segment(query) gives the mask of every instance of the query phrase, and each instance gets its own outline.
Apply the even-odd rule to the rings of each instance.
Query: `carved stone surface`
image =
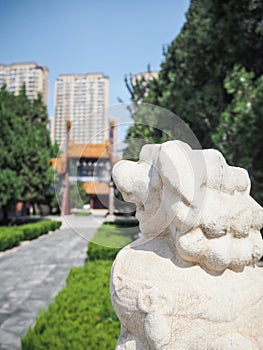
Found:
[[[229,166],[220,152],[213,150],[193,150],[185,143],[178,141],[170,141],[160,145],[147,145],[143,147],[138,162],[122,161],[116,164],[113,171],[114,180],[125,200],[136,204],[137,210],[136,215],[140,224],[141,238],[120,251],[113,265],[111,277],[111,295],[113,306],[122,324],[121,333],[116,350],[135,350],[236,349],[263,349],[263,269],[255,265],[263,253],[263,246],[260,230],[263,224],[263,210],[250,196],[250,182],[247,172],[243,169]]]

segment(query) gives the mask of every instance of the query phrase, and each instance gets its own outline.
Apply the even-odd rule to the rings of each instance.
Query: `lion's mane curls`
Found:
[[[238,271],[249,265],[253,265],[259,260],[263,253],[263,242],[261,237],[260,230],[263,225],[263,210],[250,195],[250,180],[246,170],[228,165],[221,153],[215,150],[193,150],[186,144],[179,141],[171,141],[161,145],[158,159],[156,164],[162,183],[164,193],[162,206],[166,206],[169,216],[174,216],[169,226],[177,253],[183,260],[193,264],[198,264],[204,268],[213,271],[222,272],[227,268]]]

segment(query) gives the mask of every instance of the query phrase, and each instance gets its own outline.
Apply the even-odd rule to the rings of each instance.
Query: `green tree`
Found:
[[[70,184],[70,206],[71,208],[75,208],[82,209],[85,204],[89,203],[89,197],[88,197],[86,192],[83,187],[83,183],[79,182],[75,183]]]
[[[126,141],[127,146],[123,153],[123,158],[137,161],[140,150],[144,144],[151,143],[162,143],[174,139],[167,125],[172,120],[175,122],[169,111],[147,104],[143,104],[139,105],[136,105],[133,114],[133,118],[136,122],[128,130]]]
[[[4,86],[0,92],[0,118],[2,126],[0,132],[0,144],[1,148],[0,161],[0,186],[1,190],[0,201],[0,205],[4,214],[4,221],[7,222],[8,216],[8,212],[17,201],[37,203],[44,203],[50,199],[50,194],[55,195],[53,189],[53,171],[51,167],[50,160],[53,154],[53,150],[47,125],[48,119],[46,109],[40,96],[32,102],[26,95],[25,87],[22,88],[18,96],[11,95]]]
[[[259,0],[192,0],[186,18],[186,22],[178,36],[164,52],[164,58],[158,78],[150,83],[147,95],[142,102],[164,107],[178,115],[194,132],[203,148],[218,147],[230,162],[246,167],[257,184],[253,182],[254,193],[258,193],[262,171],[257,148],[255,142],[262,147],[262,109],[260,99],[263,68],[263,2]],[[149,140],[162,140],[164,135],[169,131],[173,138],[178,138],[177,126],[172,118],[164,120],[161,115],[157,123],[160,131],[152,130],[148,127],[142,127],[140,114],[134,112],[135,125],[130,128],[127,138],[128,150],[133,146],[133,137]],[[245,68],[240,70],[250,87],[242,87],[241,96],[237,89],[232,94],[229,84],[238,84],[238,79],[232,75],[235,66]],[[230,136],[224,141],[225,134],[222,130],[226,122],[230,133],[234,134],[234,130],[238,130],[240,135],[229,145]],[[253,113],[248,117],[247,107],[242,111],[243,106],[253,104]],[[245,141],[247,149],[241,144]],[[239,108],[239,112],[233,112]]]
[[[25,116],[25,123],[27,152],[25,154],[25,158],[23,162],[22,175],[25,180],[25,184],[23,194],[23,200],[35,203],[46,203],[47,197],[49,198],[51,193],[53,193],[53,183],[54,173],[50,161],[54,152],[53,151],[53,147],[51,143],[50,134],[47,128],[48,118],[46,108],[42,100],[42,96],[40,94],[38,98],[32,101],[27,101],[28,110]],[[22,91],[18,97],[21,99],[27,99],[24,91]]]
[[[226,92],[224,86],[224,79],[232,70],[235,64],[243,66],[249,71],[253,71],[256,77],[260,76],[263,72],[262,62],[263,56],[263,28],[262,24],[263,14],[263,2],[255,0],[243,0],[238,2],[234,0],[193,0],[188,11],[186,23],[181,32],[168,49],[160,74],[160,81],[159,85],[146,100],[151,99],[154,103],[168,108],[178,114],[183,120],[187,122],[198,138],[203,147],[210,147],[214,145],[211,135],[218,124],[220,116],[232,98]]]
[[[236,66],[231,74],[225,80],[225,86],[226,90],[231,97],[231,101],[221,116],[220,122],[213,136],[214,142],[226,157],[230,164],[246,168],[249,172],[252,180],[252,195],[261,203],[263,203],[263,159],[262,155],[263,145],[263,139],[262,135],[263,125],[263,75],[255,80],[255,74],[252,72],[247,72],[245,68]]]
[[[263,74],[262,62],[263,58],[263,3],[259,0],[243,0],[239,1],[233,0],[192,0],[186,18],[186,22],[177,38],[171,44],[165,52],[164,62],[162,64],[158,79],[150,83],[150,89],[148,95],[144,98],[144,102],[164,107],[181,117],[195,133],[203,147],[209,147],[214,146],[212,135],[219,122],[221,114],[226,108],[231,99],[224,87],[224,79],[232,71],[235,64],[243,66],[249,71],[253,71],[256,78]],[[166,126],[174,134],[175,130],[172,122]]]
[[[23,185],[24,183],[21,174],[21,164],[20,160],[23,155],[25,148],[23,136],[23,126],[14,108],[16,99],[14,95],[8,92],[4,86],[0,91],[0,119],[1,123],[0,134],[0,147],[1,151],[0,154],[0,204],[3,214],[3,221],[6,223],[8,219],[8,213],[11,208],[21,196],[23,189]]]

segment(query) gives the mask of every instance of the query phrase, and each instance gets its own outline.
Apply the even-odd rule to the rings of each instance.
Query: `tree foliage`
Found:
[[[0,91],[0,118],[1,122],[0,135],[0,145],[1,149],[0,158],[0,205],[7,219],[7,213],[14,204],[18,201],[27,201],[35,203],[45,203],[54,195],[52,190],[53,186],[53,172],[51,167],[50,160],[53,154],[53,147],[51,143],[49,132],[47,128],[48,118],[45,106],[40,95],[34,100],[28,100],[24,86],[17,97],[9,92],[3,87]]]
[[[218,124],[221,114],[231,100],[224,87],[224,79],[232,71],[235,64],[245,67],[249,71],[253,71],[256,77],[260,76],[263,72],[262,62],[263,56],[263,28],[262,24],[263,12],[263,5],[261,1],[253,0],[244,0],[240,1],[230,0],[193,0],[187,14],[187,20],[181,32],[168,49],[159,76],[158,84],[153,85],[151,93],[146,97],[145,101],[165,107],[174,112],[187,122],[198,138],[203,147],[209,147],[214,145],[211,135]]]
[[[256,80],[254,72],[248,72],[243,68],[236,66],[231,74],[225,80],[225,87],[228,94],[232,96],[232,99],[223,113],[222,113],[220,121],[215,133],[212,135],[214,142],[226,157],[230,164],[240,166],[246,168],[249,172],[252,179],[252,193],[256,199],[263,203],[263,159],[262,155],[263,145],[263,139],[262,135],[263,125],[263,75]]]
[[[81,182],[76,182],[78,183],[74,183],[70,184],[70,207],[73,208],[77,208],[82,209],[84,205],[89,203],[89,198],[84,188],[83,187],[83,183]]]
[[[262,146],[262,133],[259,128],[262,118],[262,111],[260,99],[260,84],[263,71],[263,2],[259,0],[192,0],[186,16],[186,21],[180,33],[165,51],[164,58],[158,78],[149,83],[147,95],[143,98],[143,102],[163,107],[176,114],[193,130],[203,148],[215,147],[220,149],[231,163],[247,167],[254,179],[259,177],[257,168],[258,156],[254,151],[255,145],[252,134]],[[173,138],[177,138],[176,123],[172,120],[158,121],[161,130],[158,135],[147,127],[141,127],[135,123],[140,124],[140,117],[134,112],[135,125],[129,130],[127,138],[128,149],[132,146],[134,134],[138,138],[149,140],[156,139],[163,140],[163,132],[169,130]],[[223,124],[233,134],[234,129],[241,133],[233,144],[228,145],[230,135],[224,140]],[[250,87],[244,87],[234,74],[241,74]],[[231,92],[230,84],[240,84],[240,88],[235,87],[235,92]],[[251,114],[244,106],[253,105]],[[135,91],[143,91],[137,86]],[[247,141],[245,146],[240,140]]]

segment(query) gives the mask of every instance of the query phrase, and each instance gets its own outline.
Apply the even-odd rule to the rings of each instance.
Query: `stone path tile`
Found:
[[[29,242],[25,242],[20,246],[0,254],[0,350],[21,350],[20,339],[21,335],[25,334],[28,328],[34,324],[36,317],[41,309],[46,309],[58,292],[65,286],[67,276],[72,266],[82,266],[86,259],[87,245],[87,241],[77,234],[76,231],[88,239],[92,239],[93,235],[104,220],[103,216],[96,212],[96,215],[81,217],[70,216],[64,221],[61,229]]]

